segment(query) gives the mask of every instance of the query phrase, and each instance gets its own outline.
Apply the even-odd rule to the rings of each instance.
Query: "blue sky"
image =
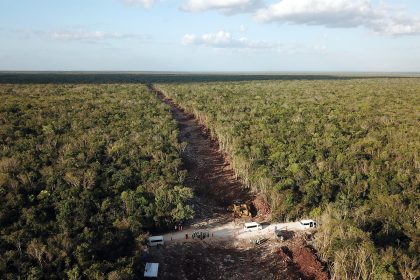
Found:
[[[420,72],[420,1],[413,0],[222,0],[20,0],[0,0],[0,70],[159,71],[329,71]]]

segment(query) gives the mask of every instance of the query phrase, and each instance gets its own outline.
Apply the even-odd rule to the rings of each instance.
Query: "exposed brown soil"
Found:
[[[254,246],[246,242],[237,242],[233,243],[225,242],[220,242],[196,241],[182,244],[172,243],[164,247],[166,248],[150,248],[150,262],[158,262],[160,265],[160,269],[159,279],[189,279],[193,280],[198,279],[256,279],[273,280],[282,279],[293,280],[297,279],[320,280],[329,280],[328,273],[324,271],[322,264],[317,260],[313,252],[307,247],[295,241],[287,242],[275,242],[273,241]]]
[[[328,275],[312,250],[298,237],[293,237],[290,241],[278,242],[272,240],[254,247],[248,242],[236,243],[220,241],[197,241],[179,244],[175,243],[169,243],[163,248],[151,248],[148,261],[159,262],[159,279],[293,279],[306,279],[321,280],[328,279]],[[183,162],[188,174],[184,183],[195,191],[195,198],[192,202],[196,213],[195,224],[204,223],[210,220],[220,224],[236,219],[233,215],[227,211],[227,207],[236,199],[251,202],[259,215],[253,219],[262,221],[268,218],[270,214],[270,208],[264,198],[247,190],[236,176],[229,162],[229,158],[220,151],[218,141],[210,137],[207,129],[193,116],[187,113],[161,92],[149,86],[150,90],[163,102],[169,105],[174,118],[178,123],[180,132],[179,141],[187,143],[183,155]]]
[[[178,123],[180,133],[179,138],[179,142],[185,142],[186,146],[182,155],[184,165],[188,173],[184,184],[194,190],[197,198],[194,204],[198,219],[219,217],[226,214],[226,209],[234,200],[239,199],[245,201],[252,202],[256,196],[247,190],[235,174],[227,158],[220,149],[218,141],[210,137],[207,129],[202,125],[198,121],[193,115],[187,113],[162,93],[151,88],[160,100],[170,106],[172,115]],[[263,212],[267,213],[266,208]]]
[[[264,244],[258,247],[250,247],[227,243],[218,243],[216,244],[200,242],[169,246],[164,249],[170,252],[170,254],[161,255],[156,261],[164,264],[161,268],[162,273],[160,279],[264,279],[299,279],[299,277],[288,277],[290,273],[282,270],[282,262],[273,252],[268,244]],[[168,263],[174,268],[165,267]]]
[[[254,207],[258,210],[258,214],[262,216],[269,216],[271,212],[268,203],[264,197],[260,195],[256,195],[253,201],[253,203]]]
[[[324,266],[318,259],[313,249],[302,243],[292,246],[292,250],[294,258],[294,262],[297,266],[304,279],[323,280],[328,280],[330,275],[324,270]]]

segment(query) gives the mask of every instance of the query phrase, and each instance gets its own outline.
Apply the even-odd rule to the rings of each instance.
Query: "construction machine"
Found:
[[[228,211],[232,211],[233,212],[235,216],[244,217],[250,217],[251,215],[251,210],[249,204],[244,202],[243,201],[238,199],[238,200],[233,201],[233,203],[232,205],[228,207]]]

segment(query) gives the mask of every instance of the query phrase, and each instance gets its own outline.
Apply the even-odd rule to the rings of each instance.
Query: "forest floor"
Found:
[[[208,129],[198,122],[194,116],[187,113],[161,92],[150,86],[150,90],[163,102],[169,106],[180,130],[179,141],[187,143],[183,152],[183,163],[188,173],[184,184],[194,190],[195,197],[192,202],[196,215],[190,226],[186,226],[184,230],[166,234],[164,247],[150,249],[149,262],[159,262],[159,279],[309,279],[320,280],[328,279],[328,275],[323,264],[318,259],[315,252],[306,242],[308,235],[302,232],[297,231],[286,241],[279,241],[274,234],[274,228],[278,229],[287,227],[292,232],[299,228],[295,223],[269,225],[270,213],[269,208],[262,197],[247,190],[236,176],[229,162],[229,158],[220,150],[217,140],[211,138]],[[226,209],[236,198],[250,203],[254,218],[238,218]],[[252,220],[265,224],[264,230],[253,233],[246,233],[240,230],[243,223]],[[207,232],[209,237],[205,239],[191,238],[193,232]],[[264,242],[258,245],[253,245],[250,240],[260,239]],[[185,239],[185,234],[189,234],[189,240]]]

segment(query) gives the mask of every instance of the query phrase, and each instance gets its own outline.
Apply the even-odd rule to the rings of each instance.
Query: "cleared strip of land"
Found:
[[[192,204],[198,214],[191,224],[185,225],[183,231],[174,231],[164,234],[165,244],[162,248],[150,248],[150,262],[160,262],[160,279],[166,279],[281,279],[299,279],[303,278],[318,279],[327,279],[328,275],[312,250],[305,242],[306,235],[296,233],[301,230],[298,222],[288,223],[270,224],[266,222],[270,218],[268,205],[264,204],[258,194],[250,192],[235,174],[227,156],[221,151],[217,139],[210,137],[208,129],[193,115],[189,114],[161,92],[150,86],[150,90],[163,102],[169,106],[173,116],[178,123],[179,131],[179,141],[185,143],[182,157],[187,173],[185,184],[193,190],[195,194]],[[236,217],[226,208],[237,199],[248,201],[254,206],[253,217],[243,218]],[[243,224],[252,220],[261,221],[264,229],[250,232],[243,230]],[[275,229],[288,231],[292,237],[286,241],[279,241],[274,234]],[[284,255],[282,251],[291,252],[296,252],[295,258]],[[264,262],[264,269],[260,268]]]

